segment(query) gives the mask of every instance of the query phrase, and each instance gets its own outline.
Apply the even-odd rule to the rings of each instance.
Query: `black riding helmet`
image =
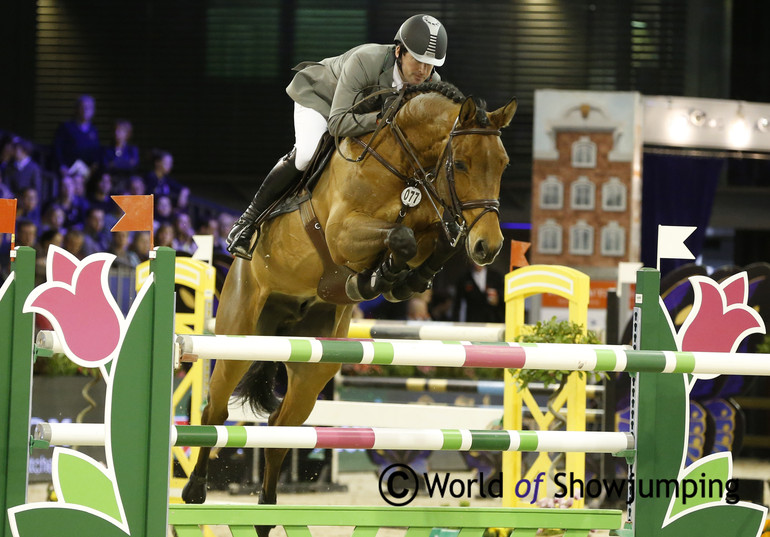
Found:
[[[397,43],[401,43],[411,54],[414,58],[421,62],[436,66],[442,66],[446,58],[447,40],[447,33],[440,21],[429,15],[420,14],[412,16],[403,23],[396,34],[394,39]]]

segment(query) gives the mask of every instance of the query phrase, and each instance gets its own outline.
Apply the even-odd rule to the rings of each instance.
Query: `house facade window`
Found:
[[[602,228],[601,233],[601,255],[606,256],[621,257],[625,255],[625,229],[616,222],[612,222]]]
[[[562,227],[552,219],[548,219],[539,227],[538,240],[538,252],[545,254],[551,254],[558,255],[562,253]]]
[[[543,209],[561,209],[563,205],[564,189],[562,181],[555,175],[550,175],[542,182],[540,190],[540,207]]]
[[[589,137],[585,136],[581,136],[578,140],[573,143],[571,149],[571,158],[572,166],[576,168],[596,168],[597,152],[597,147],[595,143],[591,141]]]
[[[576,255],[592,255],[594,250],[594,229],[588,224],[581,220],[570,228],[570,253]]]
[[[595,206],[595,185],[585,176],[581,176],[571,184],[570,198],[571,202],[571,208],[575,210],[593,210]]]
[[[602,185],[602,208],[604,211],[625,212],[627,205],[627,187],[622,183],[618,177],[611,177],[609,181]]]

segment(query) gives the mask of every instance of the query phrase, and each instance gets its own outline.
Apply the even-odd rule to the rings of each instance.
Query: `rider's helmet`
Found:
[[[402,24],[395,36],[395,41],[402,44],[418,61],[436,66],[442,66],[446,58],[447,40],[447,33],[440,21],[429,15],[420,14],[412,16]]]

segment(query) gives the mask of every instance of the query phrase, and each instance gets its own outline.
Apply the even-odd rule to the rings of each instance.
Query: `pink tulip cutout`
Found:
[[[32,291],[25,302],[24,311],[42,315],[50,321],[68,357],[78,365],[91,368],[98,367],[112,360],[119,350],[123,335],[124,318],[109,288],[108,281],[109,269],[116,256],[101,252],[91,255],[81,261],[65,250],[51,245],[47,259],[47,281]]]
[[[694,301],[692,310],[681,327],[677,335],[677,340],[680,350],[687,351],[735,352],[744,338],[753,333],[765,333],[765,325],[759,313],[747,305],[748,295],[748,278],[746,272],[741,272],[719,283],[705,276],[694,276],[690,278],[694,293]]]

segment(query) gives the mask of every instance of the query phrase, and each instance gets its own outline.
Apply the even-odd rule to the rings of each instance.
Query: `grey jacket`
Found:
[[[319,62],[303,62],[293,69],[299,71],[286,89],[289,96],[296,102],[304,106],[315,110],[327,118],[329,131],[332,135],[343,136],[358,136],[375,130],[377,117],[383,101],[381,97],[366,104],[363,113],[347,114],[348,109],[367,95],[384,88],[392,88],[395,59],[395,45],[363,44],[347,51],[341,55],[324,59]],[[439,75],[434,71],[431,81],[440,81]]]

